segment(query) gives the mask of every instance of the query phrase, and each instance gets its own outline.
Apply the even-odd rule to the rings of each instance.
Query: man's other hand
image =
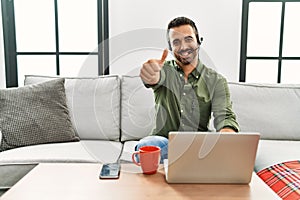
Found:
[[[222,132],[235,132],[232,128],[226,127],[224,128],[223,128],[219,131]]]

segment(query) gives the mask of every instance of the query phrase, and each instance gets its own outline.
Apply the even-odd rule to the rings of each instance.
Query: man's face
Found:
[[[169,34],[170,41],[173,53],[178,62],[179,61],[181,65],[188,65],[194,62],[194,63],[197,62],[198,58],[198,46],[195,33],[194,32],[193,28],[189,25],[182,25],[182,26],[171,28]]]

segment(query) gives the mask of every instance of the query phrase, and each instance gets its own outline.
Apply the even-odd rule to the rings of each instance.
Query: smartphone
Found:
[[[103,164],[99,177],[101,179],[117,179],[119,178],[120,170],[120,163],[107,163]]]

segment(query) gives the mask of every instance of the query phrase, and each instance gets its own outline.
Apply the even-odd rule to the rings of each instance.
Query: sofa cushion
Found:
[[[116,162],[121,153],[122,147],[121,142],[111,141],[82,140],[79,142],[58,143],[37,145],[23,147],[6,151],[0,153],[0,164],[15,163],[38,163],[61,162],[94,162],[92,163]]]
[[[66,99],[64,84],[64,79],[56,79],[42,83],[18,88],[4,89],[0,89],[0,127],[2,134],[2,138],[0,147],[0,151],[8,150],[13,148],[37,144],[57,142],[63,142],[78,141],[79,139],[75,134],[69,115]]]
[[[123,149],[120,159],[123,162],[132,162],[132,155],[135,151],[135,147],[138,143],[138,141],[126,141],[125,143],[124,141]]]
[[[120,85],[119,76],[110,76],[88,77],[65,77],[65,86],[67,102],[70,112],[71,120],[75,128],[76,132],[81,139],[89,139],[112,140],[119,140],[120,134]],[[58,77],[26,75],[25,78],[25,85],[53,79]]]
[[[229,86],[233,103],[233,108],[237,116],[241,131],[248,131],[261,132],[261,139],[272,139],[295,140],[300,140],[300,128],[299,124],[300,102],[300,85],[265,84],[232,83],[229,83]]]
[[[255,171],[257,172],[267,167],[280,163],[289,161],[298,160],[300,159],[300,153],[299,149],[300,145],[300,141],[295,141],[275,140],[261,140],[260,139],[256,158],[255,167]]]
[[[133,140],[140,139],[150,134],[155,124],[155,106],[154,97],[152,89],[147,89],[143,84],[139,76],[131,76],[123,75],[121,83],[121,141]]]

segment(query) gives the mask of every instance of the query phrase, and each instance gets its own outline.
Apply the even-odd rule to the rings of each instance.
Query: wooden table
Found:
[[[229,199],[261,199],[265,200],[270,199],[279,199],[275,193],[254,173],[250,185],[209,184],[168,184],[165,180],[163,167],[154,175],[145,175],[137,172],[141,170],[132,164],[122,164],[120,178],[115,180],[100,180],[99,177],[100,170],[102,165],[98,164],[76,163],[77,164],[49,163],[47,164],[40,164],[31,171],[0,198],[2,200],[56,200],[60,199],[67,200],[76,200],[111,199],[115,200],[122,199],[165,199],[220,199],[224,200]]]

